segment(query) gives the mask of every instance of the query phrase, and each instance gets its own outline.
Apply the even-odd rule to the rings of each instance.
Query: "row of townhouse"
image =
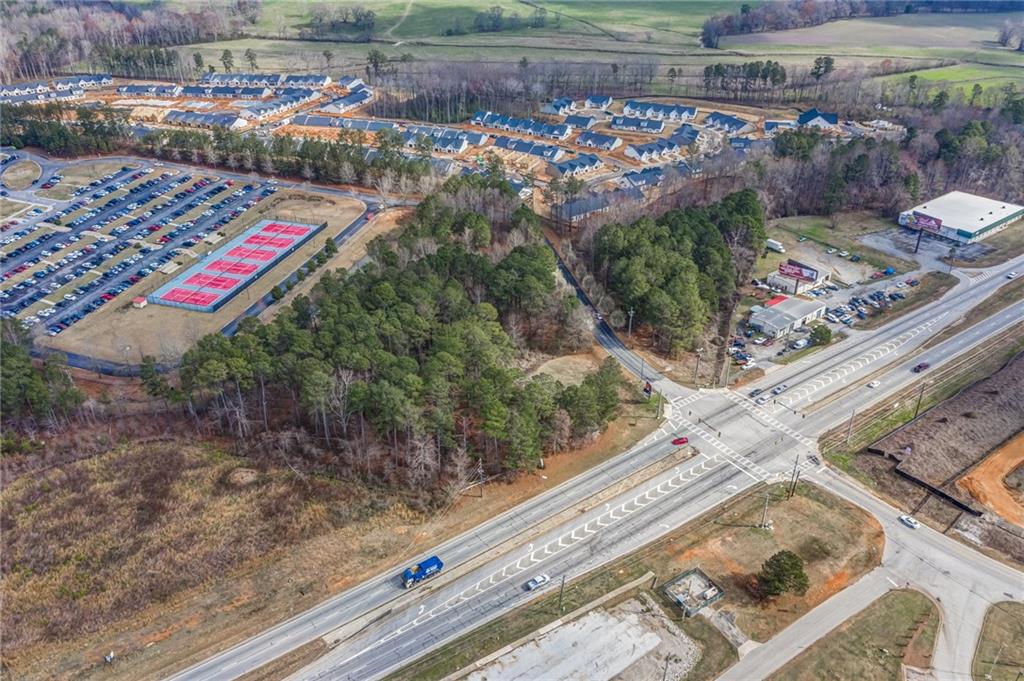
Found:
[[[697,108],[680,105],[665,104],[654,102],[645,102],[634,100],[626,100],[622,111],[625,116],[647,119],[674,121],[684,121],[691,120],[697,116]]]
[[[312,90],[298,90],[298,94],[285,95],[285,94],[265,102],[261,102],[242,108],[239,113],[242,118],[261,121],[286,112],[312,100],[319,96],[317,92]]]
[[[565,155],[565,151],[559,147],[551,145],[540,144],[505,136],[497,136],[494,141],[494,146],[511,151],[540,157],[550,162],[557,162]]]
[[[541,112],[554,115],[566,116],[571,114],[577,110],[577,103],[571,98],[565,97],[555,99],[541,107]],[[606,110],[613,102],[613,97],[606,95],[589,95],[584,101],[581,108],[595,110]]]
[[[61,92],[70,91],[77,91],[96,88],[111,85],[113,81],[112,76],[106,74],[82,75],[57,78],[52,80],[52,87],[49,81],[37,81],[0,85],[0,97],[5,98],[27,95],[44,95],[54,90]]]
[[[588,173],[601,168],[604,164],[599,157],[593,154],[580,154],[578,156],[550,164],[549,168],[552,174],[557,177],[574,177]]]
[[[643,119],[635,117],[623,116],[615,116],[611,119],[610,128],[614,130],[660,134],[664,129],[664,122],[660,120],[648,119]]]
[[[224,128],[230,130],[237,130],[247,126],[247,122],[239,116],[229,113],[202,113],[178,110],[169,110],[163,119],[164,123],[209,129],[218,128]]]
[[[434,157],[430,157],[427,162],[433,171],[437,174],[443,176],[451,175],[458,168],[458,164],[452,159]],[[365,147],[363,154],[364,160],[368,163],[372,163],[379,157],[380,153],[378,149],[374,147]],[[402,153],[403,157],[409,160],[417,160],[415,155],[408,153]]]
[[[681,148],[679,144],[671,138],[669,139],[661,138],[648,143],[627,146],[624,154],[628,157],[637,160],[643,163],[654,162],[658,162],[678,155]]]
[[[221,86],[186,86],[182,87],[179,95],[183,97],[214,98],[240,99],[247,100],[262,99],[270,97],[274,91],[267,87],[244,87],[223,85]]]
[[[634,187],[629,189],[618,189],[601,193],[588,194],[574,200],[552,206],[552,214],[559,220],[575,224],[585,219],[610,210],[614,207],[629,201],[639,201],[644,199],[642,192]]]
[[[336,98],[321,108],[320,111],[327,113],[338,114],[342,114],[370,102],[374,97],[374,91],[359,80],[358,85],[353,86],[346,95]]]
[[[486,142],[487,135],[483,133],[440,127],[417,125],[408,125],[402,135],[406,146],[412,148],[416,146],[419,138],[424,137],[431,141],[434,152],[451,153],[461,153],[471,146],[480,146]]]
[[[521,119],[488,111],[477,111],[469,121],[475,125],[528,135],[558,140],[566,140],[572,132],[572,127],[564,124],[550,124],[530,119]]]
[[[0,94],[0,103],[9,104],[22,104],[26,103],[37,104],[58,101],[66,101],[84,98],[85,90],[81,89],[66,90],[58,91],[36,92],[21,94],[9,94],[11,95]]]
[[[313,127],[339,128],[360,130],[374,133],[386,129],[399,131],[399,124],[390,121],[350,118],[342,118],[311,114],[300,114],[291,119],[290,123],[298,126]]]
[[[744,120],[734,116],[715,111],[708,114],[704,122],[704,127],[732,134],[740,134],[753,131],[753,125]]]
[[[117,92],[121,95],[135,97],[180,97],[184,89],[181,85],[174,84],[131,84],[118,87]]]
[[[576,138],[576,144],[585,147],[599,149],[603,151],[612,151],[622,144],[622,140],[617,137],[589,131],[584,131]]]

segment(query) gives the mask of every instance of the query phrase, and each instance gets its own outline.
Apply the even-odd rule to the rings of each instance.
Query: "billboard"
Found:
[[[935,218],[916,211],[913,211],[913,224],[920,229],[935,233],[939,232],[942,225],[941,219]]]
[[[787,262],[780,263],[778,270],[780,274],[790,277],[811,282],[817,281],[818,277],[818,271],[790,258]]]

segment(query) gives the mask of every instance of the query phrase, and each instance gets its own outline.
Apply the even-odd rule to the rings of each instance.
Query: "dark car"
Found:
[[[920,373],[930,368],[930,364],[926,362],[922,362],[913,367],[912,371],[915,373]]]
[[[759,388],[757,388],[749,392],[749,397],[753,398],[756,397],[763,392],[763,389]]]

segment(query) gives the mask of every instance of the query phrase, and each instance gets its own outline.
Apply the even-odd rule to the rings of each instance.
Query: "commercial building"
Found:
[[[900,214],[898,224],[912,229],[921,230],[960,243],[975,243],[1001,231],[1024,217],[1024,207],[959,191],[953,191],[922,204]]]
[[[791,259],[780,263],[777,272],[770,273],[767,279],[768,285],[776,289],[787,293],[798,294],[827,285],[831,282],[831,273],[799,262]]]
[[[750,316],[749,322],[750,326],[773,338],[783,337],[809,322],[824,316],[826,308],[825,304],[816,300],[784,296],[780,295],[766,302],[764,306],[755,306]]]

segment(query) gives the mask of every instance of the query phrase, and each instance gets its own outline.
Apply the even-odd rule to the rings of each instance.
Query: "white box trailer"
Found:
[[[776,240],[772,239],[766,239],[766,247],[771,250],[780,253],[786,253],[785,248],[782,243]]]

